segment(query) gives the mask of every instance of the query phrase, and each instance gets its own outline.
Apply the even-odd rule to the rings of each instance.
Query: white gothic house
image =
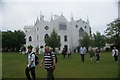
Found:
[[[39,20],[38,17],[34,25],[35,26],[24,26],[24,28],[26,36],[26,46],[31,45],[33,46],[33,51],[35,51],[35,48],[38,46],[44,46],[45,44],[44,39],[48,36],[50,35],[54,28],[55,32],[56,31],[60,38],[61,44],[61,46],[59,50],[61,51],[63,47],[64,48],[67,49],[65,50],[76,48],[79,44],[80,46],[79,42],[79,39],[82,38],[84,32],[87,32],[89,36],[91,32],[91,28],[88,20],[86,21],[80,20],[82,19],[76,20],[74,20],[72,16],[70,21],[69,21],[62,15],[60,16],[54,15],[53,19],[52,16],[50,21],[46,21],[45,22],[44,17],[45,16],[41,15]]]

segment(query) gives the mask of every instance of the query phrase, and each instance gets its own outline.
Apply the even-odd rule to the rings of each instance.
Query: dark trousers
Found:
[[[116,55],[114,55],[114,60],[117,61],[118,61],[118,56]]]
[[[65,55],[67,54],[63,54],[64,59],[65,57]]]
[[[31,67],[31,68],[26,67],[25,73],[27,78],[27,80],[32,80],[30,76],[30,72],[29,74],[30,71],[33,79],[34,80],[35,80],[35,67]]]
[[[84,54],[81,54],[81,61],[84,62]]]
[[[99,61],[100,60],[100,56],[98,54],[96,55],[97,59],[95,60]]]
[[[54,69],[53,68],[49,68],[45,70],[47,70],[47,80],[54,80],[54,74],[53,76]]]
[[[68,54],[68,58],[71,57],[71,54]]]

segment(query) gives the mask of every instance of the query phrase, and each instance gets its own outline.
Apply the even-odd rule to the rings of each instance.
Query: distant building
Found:
[[[36,24],[35,22],[34,26],[24,26],[24,28],[26,36],[26,45],[29,46],[27,45],[32,45],[34,48],[34,52],[35,50],[35,49],[38,46],[44,46],[45,44],[44,39],[48,37],[49,35],[50,37],[50,35],[54,28],[55,30],[58,34],[60,38],[61,44],[60,50],[62,50],[62,48],[65,48],[66,50],[70,48],[70,49],[75,48],[79,45],[79,41],[82,37],[84,32],[87,32],[89,36],[91,32],[91,26],[90,28],[89,20],[85,21],[81,20],[82,19],[76,20],[75,21],[73,17],[72,16],[70,21],[69,21],[62,15],[60,16],[54,15],[54,19],[51,15],[51,19],[50,21],[46,21],[45,22],[44,17],[45,16],[41,15],[39,20],[37,17]]]

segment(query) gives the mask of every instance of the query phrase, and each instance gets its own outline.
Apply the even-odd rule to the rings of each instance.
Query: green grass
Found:
[[[2,77],[2,55],[0,51],[0,80]]]
[[[100,62],[98,63],[94,60],[95,61],[90,61],[89,54],[86,54],[85,57],[85,61],[83,64],[81,61],[80,55],[78,54],[73,54],[71,58],[65,58],[65,59],[61,56],[63,55],[57,55],[58,57],[58,63],[56,64],[56,68],[54,74],[56,79],[57,78],[118,78],[118,63],[114,62],[110,52],[102,52],[100,60]],[[19,53],[3,53],[2,56],[3,61],[2,66],[3,74],[2,72],[2,77],[5,78],[25,78],[25,73],[24,75],[25,68],[27,65],[27,55],[23,55]],[[36,77],[39,78],[46,78],[46,73],[47,75],[45,68],[44,70],[44,66],[42,67],[37,66],[36,69]],[[40,60],[42,57],[42,55],[39,55]]]

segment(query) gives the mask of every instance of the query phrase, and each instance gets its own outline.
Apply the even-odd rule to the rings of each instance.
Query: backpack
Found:
[[[55,56],[55,63],[59,62],[58,61],[56,53]],[[51,57],[52,55],[52,53],[50,52]]]
[[[36,56],[34,52],[30,55],[32,56],[33,53],[35,56],[35,65],[37,66],[39,64],[39,60],[38,56]]]

